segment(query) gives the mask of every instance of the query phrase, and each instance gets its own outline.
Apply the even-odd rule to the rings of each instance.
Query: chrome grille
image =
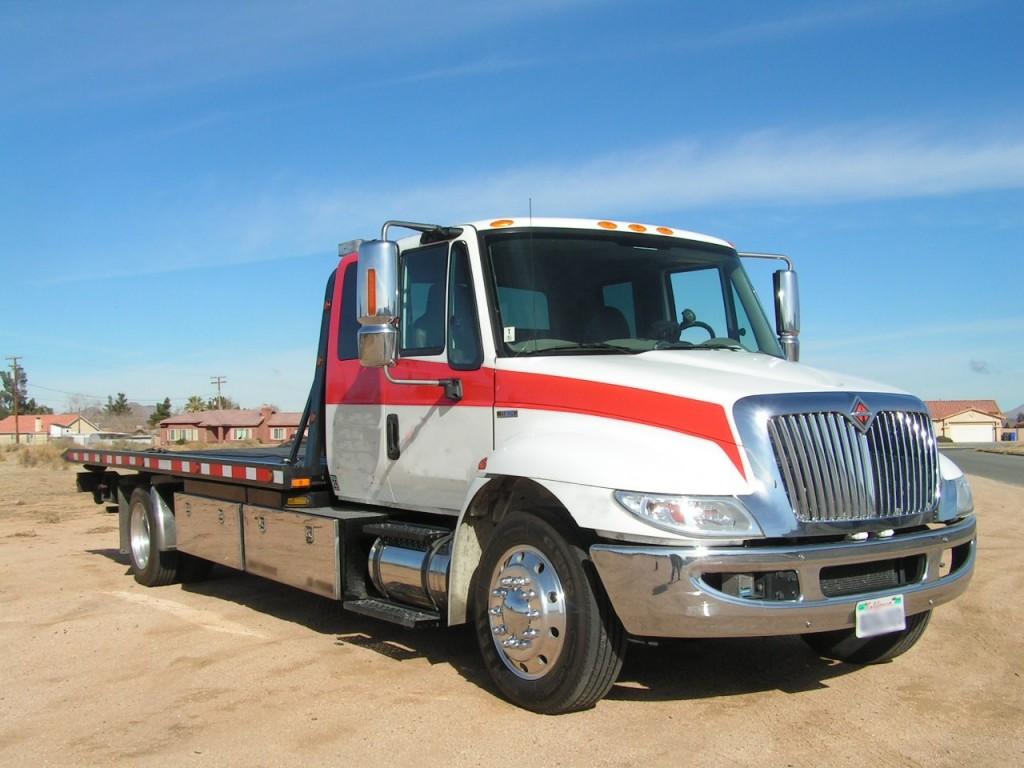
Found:
[[[844,413],[828,412],[790,414],[771,417],[768,422],[768,433],[789,500],[801,522],[826,522],[892,518],[923,513],[933,510],[938,500],[938,456],[930,419],[924,412],[880,411],[865,434]]]

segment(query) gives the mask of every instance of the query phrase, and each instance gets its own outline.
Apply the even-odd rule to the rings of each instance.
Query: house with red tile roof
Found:
[[[163,420],[159,423],[161,443],[182,442],[221,443],[246,440],[267,443],[283,442],[292,438],[298,430],[301,412],[279,412],[268,406],[258,409],[228,409],[176,414]]]
[[[971,443],[992,442],[998,441],[1003,420],[1003,414],[995,400],[939,400],[937,401],[925,401],[933,423],[934,432],[937,437],[946,437],[955,442]]]
[[[13,415],[0,420],[0,445],[14,444],[16,440],[22,444],[44,443],[56,439],[67,438],[84,441],[84,436],[99,432],[98,426],[79,414],[58,414],[18,415],[16,424]]]

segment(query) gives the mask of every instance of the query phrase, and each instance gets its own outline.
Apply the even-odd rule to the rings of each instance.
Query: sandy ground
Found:
[[[74,471],[22,467],[0,461],[0,765],[209,766],[423,765],[602,766],[671,765],[783,766],[1024,766],[1024,490],[978,478],[974,484],[982,535],[976,576],[965,598],[938,610],[925,637],[912,651],[890,664],[860,668],[820,661],[796,638],[673,642],[656,648],[633,646],[619,684],[591,711],[556,718],[518,710],[492,694],[469,633],[459,629],[412,632],[341,613],[331,602],[254,577],[223,571],[201,584],[150,589],[136,585],[117,549],[116,516],[73,490]]]

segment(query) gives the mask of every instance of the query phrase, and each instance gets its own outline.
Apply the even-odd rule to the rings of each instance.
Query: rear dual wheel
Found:
[[[625,652],[626,635],[596,577],[586,569],[586,553],[551,523],[532,514],[516,512],[502,521],[484,552],[474,586],[475,628],[483,662],[500,692],[513,703],[538,713],[555,714],[589,708],[607,693],[619,673]]]

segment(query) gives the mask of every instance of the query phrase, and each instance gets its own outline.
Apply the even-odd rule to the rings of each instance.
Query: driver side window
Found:
[[[400,334],[401,340],[401,355],[406,356],[430,356],[443,353],[445,345],[445,289],[448,254],[447,242],[432,246],[408,251],[402,255],[401,279],[402,284]]]

